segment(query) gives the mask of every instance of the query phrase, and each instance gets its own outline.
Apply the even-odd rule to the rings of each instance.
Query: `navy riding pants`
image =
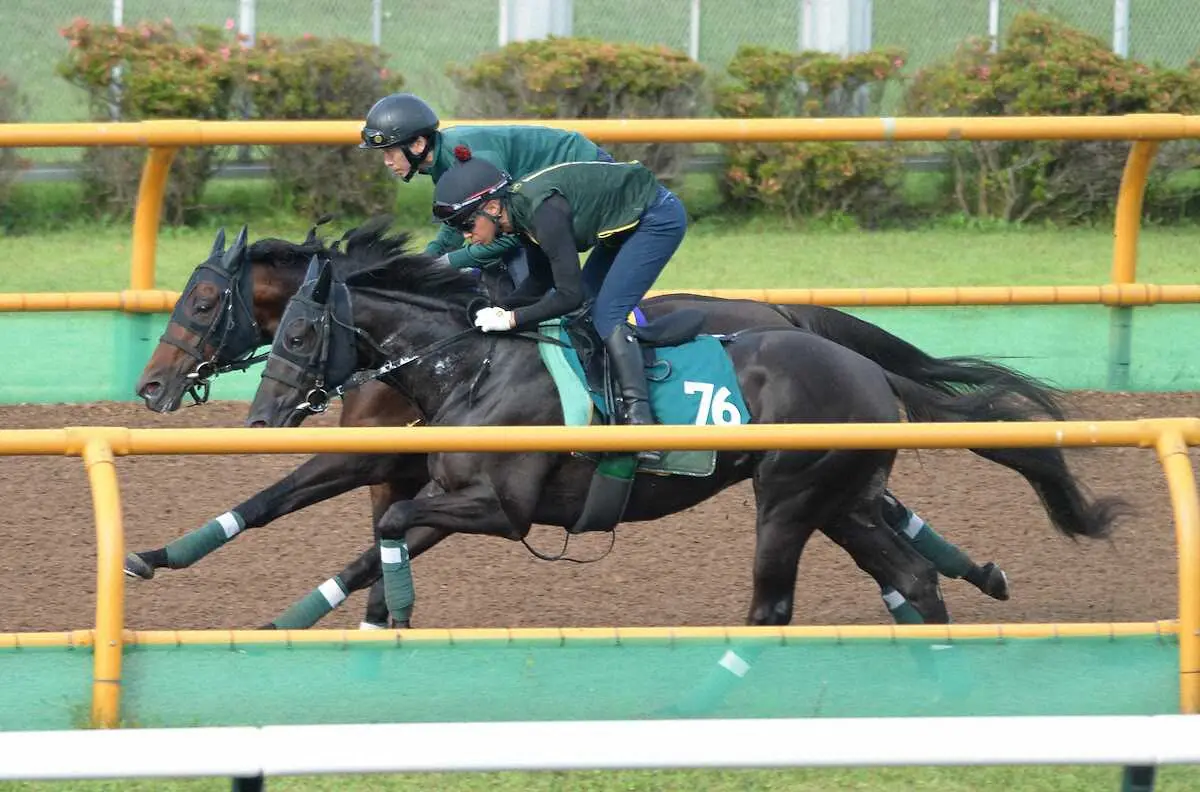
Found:
[[[593,248],[581,273],[585,298],[593,300],[592,321],[601,338],[607,338],[614,328],[627,321],[629,314],[650,289],[683,240],[687,227],[686,211],[681,202],[672,192],[660,186],[657,196],[643,212],[635,229],[620,239],[600,243]]]

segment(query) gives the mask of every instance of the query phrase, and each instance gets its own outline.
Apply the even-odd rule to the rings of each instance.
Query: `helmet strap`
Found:
[[[424,161],[432,149],[432,138],[438,134],[436,130],[431,133],[423,136],[425,139],[425,144],[419,152],[415,154],[410,150],[409,145],[412,141],[407,141],[400,146],[403,154],[410,166],[407,174],[401,178],[406,183],[411,181],[419,171],[420,166],[424,164]]]
[[[478,214],[486,218],[492,222],[495,227],[498,234],[503,232],[501,228],[501,223],[502,217],[501,213],[491,214],[481,207],[478,212]],[[490,197],[488,200],[492,200]]]

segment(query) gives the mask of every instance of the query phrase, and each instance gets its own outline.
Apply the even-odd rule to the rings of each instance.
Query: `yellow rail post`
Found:
[[[1175,518],[1178,561],[1178,609],[1179,627],[1178,634],[1180,658],[1180,708],[1184,714],[1200,714],[1200,500],[1185,438],[1181,429],[1166,429],[1158,438],[1156,449],[1166,475]]]
[[[1112,283],[1119,285],[1136,283],[1137,248],[1140,232],[1145,189],[1149,172],[1159,146],[1157,140],[1136,140],[1132,144],[1123,173],[1118,196],[1114,229],[1114,250],[1112,270]]]
[[[157,240],[167,179],[170,167],[178,149],[174,147],[154,147],[149,150],[143,169],[135,212],[133,227],[130,286],[131,290],[153,290],[155,283],[155,273]]]
[[[1137,251],[1147,177],[1160,143],[1154,140],[1136,140],[1132,144],[1124,170],[1119,192],[1114,225],[1114,247],[1111,281],[1118,289],[1136,282]],[[1107,385],[1110,390],[1127,390],[1130,382],[1129,372],[1131,360],[1133,309],[1127,306],[1113,306],[1110,313],[1109,353]]]
[[[120,718],[121,685],[124,614],[123,530],[118,483],[112,449],[103,437],[94,437],[87,440],[82,453],[87,472],[94,507],[97,541],[97,574],[92,706],[91,717],[93,725],[104,728],[118,727]]]

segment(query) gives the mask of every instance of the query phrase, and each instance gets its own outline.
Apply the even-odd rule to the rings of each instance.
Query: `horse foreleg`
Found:
[[[153,578],[156,569],[167,567],[174,569],[188,567],[223,546],[244,530],[265,525],[277,518],[344,493],[358,487],[383,481],[394,471],[395,463],[393,456],[368,454],[322,454],[309,459],[289,475],[225,513],[163,547],[154,550],[128,553],[125,563],[125,571],[128,576],[148,580]]]
[[[347,595],[369,587],[367,614],[372,615],[382,610],[382,615],[373,623],[360,623],[360,629],[387,629],[389,625],[382,576],[379,545],[377,540],[340,572],[291,605],[283,614],[267,625],[265,629],[305,629],[313,626],[342,603]],[[410,558],[415,558],[445,538],[447,534],[422,526],[408,530],[407,540],[410,548]],[[391,627],[404,626],[392,622]]]
[[[444,534],[467,533],[502,536],[515,539],[523,537],[529,530],[528,521],[519,527],[510,518],[489,480],[476,479],[466,486],[446,492],[435,481],[426,486],[415,499],[394,503],[379,524],[379,545],[386,602],[392,619],[404,625],[409,622],[415,598],[410,562],[412,556],[407,540],[410,531],[421,528]]]

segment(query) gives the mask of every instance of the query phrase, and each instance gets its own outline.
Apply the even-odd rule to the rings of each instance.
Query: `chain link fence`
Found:
[[[54,69],[66,50],[58,31],[77,17],[134,24],[138,21],[171,19],[177,26],[200,24],[238,28],[248,25],[260,35],[338,37],[377,42],[390,56],[390,67],[404,75],[411,90],[435,97],[446,112],[453,112],[453,90],[445,69],[499,47],[503,0],[141,0],[0,0],[6,24],[0,28],[0,73],[14,79],[30,100],[30,121],[74,121],[86,118],[84,96],[57,76]],[[872,44],[902,47],[909,52],[909,72],[948,54],[967,36],[1003,35],[1006,24],[1023,8],[1053,13],[1144,61],[1182,67],[1200,50],[1200,20],[1195,0],[873,0]],[[808,0],[572,0],[572,33],[578,36],[666,45],[688,53],[719,75],[740,45],[753,44],[790,50],[802,47]]]

